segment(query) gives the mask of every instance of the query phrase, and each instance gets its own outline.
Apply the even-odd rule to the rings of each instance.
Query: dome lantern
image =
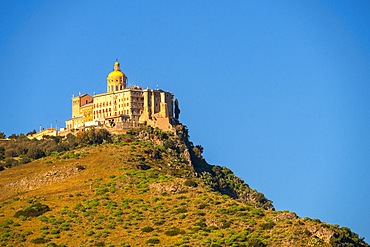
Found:
[[[114,64],[114,71],[120,71],[120,65],[118,61],[117,60]]]
[[[115,64],[114,62],[114,67],[113,71],[108,74],[107,79],[107,92],[113,92],[122,90],[127,87],[126,86],[127,77],[125,75],[120,69],[120,63],[116,60]]]

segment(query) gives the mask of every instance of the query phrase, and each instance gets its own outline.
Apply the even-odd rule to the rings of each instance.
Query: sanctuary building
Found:
[[[127,77],[120,69],[120,64],[117,60],[114,64],[114,70],[107,75],[107,92],[105,93],[91,95],[87,94],[82,94],[72,98],[72,118],[66,121],[66,130],[81,129],[88,127],[99,126],[112,128],[129,129],[145,123],[154,127],[158,127],[164,130],[172,130],[171,123],[174,117],[174,96],[171,92],[166,92],[162,90],[144,89],[138,86],[133,86],[127,87]]]

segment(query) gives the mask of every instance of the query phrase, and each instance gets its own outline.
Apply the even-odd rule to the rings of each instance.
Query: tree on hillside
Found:
[[[27,154],[28,157],[32,159],[37,159],[41,158],[45,156],[45,154],[39,147],[35,146],[31,146],[28,151]]]
[[[202,154],[204,150],[204,148],[200,145],[195,145],[197,146],[193,147],[193,150],[196,156],[201,159],[203,158],[202,155]]]
[[[26,135],[28,136],[32,136],[32,135],[37,133],[37,132],[34,128],[34,130],[27,133]]]
[[[0,139],[5,139],[6,137],[5,133],[4,132],[0,132]]]
[[[71,149],[73,149],[78,145],[76,141],[76,136],[72,135],[74,134],[69,133],[66,137],[66,148]]]
[[[179,115],[181,111],[180,112],[179,104],[177,99],[175,99],[175,106],[174,110],[175,118],[177,121],[179,119]]]
[[[0,147],[0,160],[4,159],[5,157],[5,148],[4,147]]]
[[[5,158],[4,167],[9,168],[13,166],[17,166],[18,165],[18,161],[14,159],[11,157],[7,157]]]
[[[8,137],[10,139],[17,139],[18,137],[18,135],[17,135],[13,133],[13,134]]]
[[[92,129],[84,131],[85,132],[79,132],[76,137],[76,142],[80,145],[84,145],[101,144],[105,141],[107,142],[111,142],[111,136],[109,132],[105,129],[99,129],[97,130],[93,128]]]

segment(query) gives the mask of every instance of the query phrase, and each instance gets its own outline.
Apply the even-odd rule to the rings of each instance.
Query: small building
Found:
[[[35,139],[39,140],[43,139],[44,136],[57,136],[58,134],[57,129],[55,128],[46,128],[48,129],[39,130],[41,131],[37,133],[32,135],[33,136],[28,136],[29,139]]]
[[[108,74],[107,78],[107,92],[91,96],[87,94],[80,95],[72,98],[72,118],[66,121],[66,129],[69,130],[95,126],[103,126],[113,128],[132,128],[145,123],[166,130],[172,130],[171,120],[174,114],[174,96],[171,92],[166,92],[162,90],[144,89],[138,86],[127,87],[127,77],[120,69],[120,65],[118,61],[115,61],[113,71]]]
[[[83,94],[85,95],[79,95],[75,97],[72,97],[72,118],[66,121],[66,128],[69,129],[77,129],[84,126],[85,123],[93,120],[92,110],[93,108],[93,97],[87,94]]]

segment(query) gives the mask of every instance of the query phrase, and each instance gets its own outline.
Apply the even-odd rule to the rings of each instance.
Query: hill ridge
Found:
[[[272,202],[251,188],[242,180],[236,177],[228,168],[210,165],[201,157],[202,147],[190,142],[187,127],[178,124],[175,132],[166,132],[147,126],[131,130],[122,135],[106,135],[101,145],[88,143],[92,138],[77,137],[87,142],[79,142],[79,148],[65,152],[57,152],[38,160],[0,172],[0,246],[153,246],[318,246],[370,246],[348,228],[324,223],[317,219],[299,218],[294,212],[274,210]],[[94,130],[83,135],[93,135]]]

